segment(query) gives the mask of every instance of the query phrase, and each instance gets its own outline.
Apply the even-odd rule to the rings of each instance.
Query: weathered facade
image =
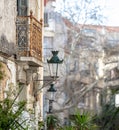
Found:
[[[69,116],[73,114],[74,108],[78,108],[82,111],[86,110],[94,113],[98,113],[100,111],[102,102],[101,94],[102,94],[104,89],[107,88],[113,87],[118,85],[118,78],[117,74],[118,70],[118,49],[119,41],[118,43],[119,28],[117,27],[100,26],[90,25],[74,25],[67,20],[63,18],[58,14],[54,12],[51,12],[56,15],[51,15],[56,17],[52,20],[49,18],[50,22],[55,20],[52,28],[50,28],[51,24],[46,24],[45,32],[45,36],[44,43],[46,51],[47,56],[44,56],[46,59],[49,54],[49,50],[56,49],[60,50],[61,48],[62,57],[64,57],[64,63],[60,71],[60,79],[55,86],[58,90],[55,98],[56,102],[54,104],[53,108],[55,113],[62,113],[60,117],[66,121]],[[51,9],[50,11],[53,11],[52,9],[47,7],[53,6],[51,0],[49,6],[47,6],[46,10]]]
[[[67,110],[69,110],[68,114],[71,115],[73,114],[74,110],[73,108],[78,108],[82,111],[87,110],[89,111],[98,113],[99,112],[101,108],[102,100],[106,102],[106,100],[109,98],[105,97],[101,98],[101,94],[103,93],[104,89],[110,89],[118,88],[118,49],[119,41],[118,37],[119,33],[119,28],[117,27],[100,26],[90,25],[77,25],[77,28],[73,27],[71,23],[66,20],[63,21],[67,24],[68,31],[67,29],[68,35],[68,41],[66,47],[65,55],[66,60],[67,72],[66,70],[67,75],[66,80],[64,83],[65,86],[64,93],[66,93],[66,102],[63,103],[66,105]],[[76,36],[75,40],[72,38]]]
[[[34,125],[32,129],[38,129],[38,123],[42,118],[43,103],[42,100],[42,92],[38,88],[42,86],[42,82],[38,81],[39,78],[42,78],[43,74],[42,54],[43,32],[43,26],[42,22],[43,18],[43,7],[44,1],[42,0],[34,1],[20,0],[14,1],[16,0],[8,0],[10,1],[1,0],[0,3],[0,26],[1,24],[0,33],[0,62],[2,65],[5,73],[5,77],[3,81],[1,81],[0,90],[0,97],[1,99],[5,98],[4,93],[5,90],[9,90],[9,84],[11,84],[12,83],[14,88],[16,88],[17,84],[21,84],[22,88],[22,90],[19,97],[18,96],[18,100],[25,100],[27,103],[27,110],[32,110],[35,121]]]

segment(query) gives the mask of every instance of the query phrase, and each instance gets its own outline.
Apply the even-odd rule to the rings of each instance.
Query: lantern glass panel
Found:
[[[50,64],[49,65],[50,75],[53,79],[54,78],[56,77],[57,79],[58,75],[58,64],[52,64],[54,63]]]
[[[48,92],[48,99],[50,100],[54,100],[54,92]]]
[[[50,100],[54,100],[54,95],[56,91],[54,88],[54,84],[51,84],[50,88],[47,90],[48,94],[48,99]]]
[[[119,94],[116,94],[115,97],[115,107],[119,107]]]
[[[52,57],[48,60],[47,61],[47,62],[49,66],[50,76],[54,78],[58,78],[58,65],[62,63],[63,61],[64,60],[60,60],[58,56],[58,51],[52,51]]]

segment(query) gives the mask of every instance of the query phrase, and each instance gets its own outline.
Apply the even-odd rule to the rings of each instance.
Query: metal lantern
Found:
[[[54,95],[57,90],[55,90],[54,85],[55,84],[51,84],[49,89],[47,90],[48,94],[49,101],[50,100],[54,101],[52,100],[54,100]]]
[[[50,76],[53,78],[58,78],[58,65],[64,62],[62,61],[64,60],[60,60],[58,56],[57,56],[59,51],[52,51],[52,55],[53,55],[50,60],[47,60],[48,66],[49,66]]]
[[[49,112],[47,113],[52,113],[53,109],[53,104],[54,98],[54,94],[56,91],[54,88],[54,84],[51,84],[49,89],[47,90],[48,94],[49,102]]]

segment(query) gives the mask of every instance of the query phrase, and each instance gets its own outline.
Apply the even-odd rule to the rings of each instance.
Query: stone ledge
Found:
[[[39,59],[37,59],[33,57],[21,57],[20,56],[19,61],[25,62],[29,62],[27,63],[31,66],[38,67],[43,67],[43,62],[38,60]]]

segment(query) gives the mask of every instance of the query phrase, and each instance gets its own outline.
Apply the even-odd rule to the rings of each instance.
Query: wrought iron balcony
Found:
[[[31,12],[30,16],[19,16],[17,17],[16,26],[17,35],[16,35],[18,51],[18,56],[23,57],[33,57],[37,59],[38,60],[42,61],[42,21],[39,22],[36,18],[33,17],[32,12]]]

